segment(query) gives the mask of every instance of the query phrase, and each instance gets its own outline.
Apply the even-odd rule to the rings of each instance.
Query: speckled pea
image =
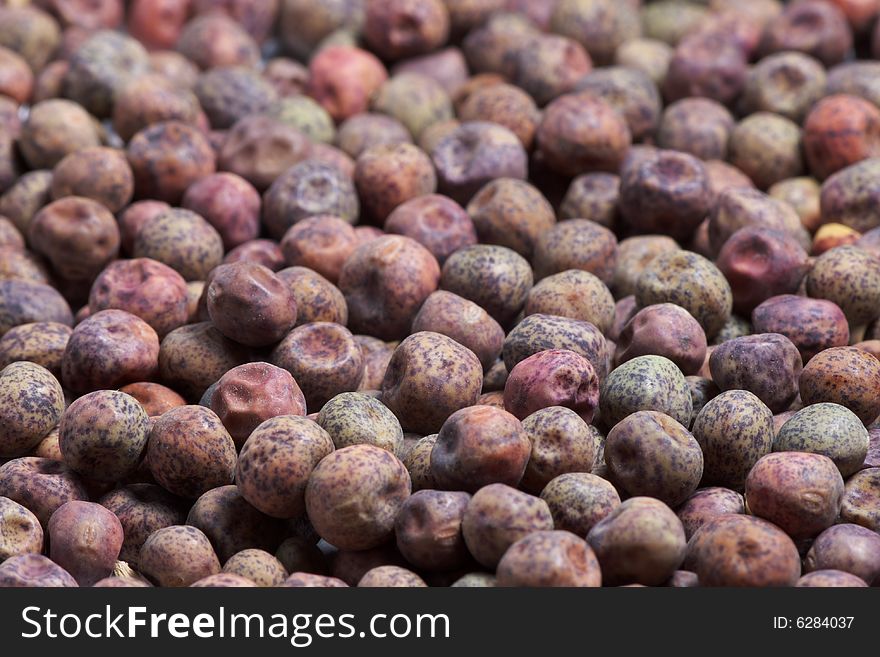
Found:
[[[141,228],[134,240],[133,255],[137,258],[152,258],[174,269],[187,281],[204,280],[209,272],[221,263],[224,252],[222,238],[215,228],[199,215],[189,210],[178,208],[172,208],[158,214]]]
[[[697,487],[703,473],[703,455],[699,444],[686,428],[667,415],[654,411],[639,411],[624,418],[609,431],[604,448],[604,460],[611,478],[617,486],[630,495],[652,496],[673,507],[684,501]]]
[[[594,552],[584,539],[564,530],[551,530],[534,532],[520,539],[508,548],[498,565],[497,572],[498,586],[517,587],[599,587],[601,583],[601,573],[598,561]]]
[[[135,398],[125,393],[111,390],[99,390],[80,397],[65,410],[59,425],[59,445],[65,461],[73,470],[89,479],[108,483],[119,481],[137,468],[149,438],[150,422],[146,413]]]
[[[641,307],[667,302],[675,304],[687,310],[702,326],[709,341],[721,329],[731,314],[733,302],[732,292],[729,284],[715,264],[700,255],[687,251],[680,250],[663,253],[651,260],[637,280],[635,293],[638,302]]]
[[[6,497],[0,496],[0,562],[15,556],[26,554],[38,554],[42,552],[43,544],[43,531],[39,521],[35,515],[24,506]]]
[[[17,361],[6,366],[0,372],[0,457],[13,457],[25,455],[57,424],[65,407],[64,395],[60,383],[48,370],[37,364],[24,361]]]
[[[520,362],[539,352],[554,349],[570,350],[586,358],[592,365],[600,381],[604,380],[608,371],[608,347],[604,337],[598,328],[589,322],[551,315],[537,313],[526,317],[513,328],[505,339],[502,353],[505,366],[509,372]]]
[[[658,411],[668,415],[682,425],[689,426],[693,408],[691,394],[684,376],[671,360],[661,356],[640,356],[624,363],[609,374],[600,391],[600,409],[602,420],[607,426],[613,426],[628,415],[643,410]]]
[[[709,366],[713,379],[721,390],[744,389],[754,393],[774,414],[787,410],[798,395],[798,381],[802,368],[800,353],[790,340],[783,335],[772,333],[766,333],[735,338],[715,347],[709,359]]]
[[[586,536],[593,526],[609,515],[621,502],[619,494],[613,485],[603,478],[587,472],[568,472],[551,479],[541,492],[540,497],[548,504],[556,529],[569,531],[580,536]]]
[[[142,572],[159,585],[165,587],[186,587],[205,577],[219,573],[221,568],[218,558],[210,542],[203,532],[192,526],[175,525],[158,530],[148,537],[139,554],[139,561]]]
[[[242,448],[236,467],[236,482],[243,497],[258,510],[268,515],[279,518],[292,518],[301,515],[305,509],[305,492],[308,479],[319,462],[334,450],[333,442],[330,435],[316,423],[299,416],[287,415],[266,420],[253,431]]]
[[[438,487],[431,469],[430,459],[435,444],[438,438],[438,434],[433,434],[423,437],[416,442],[402,460],[411,478],[413,492],[428,489],[434,489]]]
[[[880,261],[871,254],[855,246],[845,245],[830,249],[816,259],[806,279],[806,291],[809,296],[829,300],[837,304],[842,310],[851,324],[857,326],[872,321],[880,315]]]
[[[371,444],[387,450],[393,454],[401,456],[404,436],[399,422],[392,412],[379,400],[359,392],[346,392],[335,396],[322,407],[316,422],[330,435],[337,449],[357,444]]]
[[[802,401],[806,404],[814,404],[820,402],[833,402],[851,409],[866,426],[874,421],[880,413],[880,362],[871,354],[854,347],[834,347],[823,351],[812,358],[800,374],[799,387]]]
[[[880,466],[861,470],[847,480],[840,512],[841,520],[866,527],[876,532],[880,532]]]
[[[503,326],[513,320],[525,302],[533,283],[533,274],[527,260],[512,250],[502,246],[479,244],[459,249],[446,260],[441,271],[440,288],[454,293],[478,304]]]
[[[187,405],[175,408],[162,415],[153,423],[146,451],[146,463],[157,482],[170,492],[188,498],[195,498],[207,491],[231,482],[234,474],[236,461],[235,443],[218,418],[210,409],[200,406]]]
[[[615,308],[614,299],[607,287],[598,277],[586,271],[575,269],[571,269],[547,277],[538,282],[529,292],[524,309],[526,316],[538,313],[560,316],[590,322],[595,326],[606,335],[613,324]]]
[[[522,421],[523,429],[531,444],[531,452],[521,484],[522,489],[533,494],[538,494],[555,478],[566,473],[587,473],[592,469],[598,445],[597,430],[586,422],[573,410],[559,406],[551,406],[534,412]]]
[[[852,475],[862,467],[869,447],[869,433],[858,417],[850,409],[835,403],[816,403],[801,409],[782,426],[773,442],[773,451],[782,452],[809,452],[824,455],[832,459],[845,478]]]
[[[749,471],[758,459],[770,452],[774,436],[772,411],[756,396],[747,390],[730,390],[720,394],[705,404],[694,421],[693,433],[703,452],[704,462],[703,480],[705,484],[721,486],[741,491]]]
[[[438,430],[448,417],[458,410],[475,404],[481,390],[483,369],[479,360],[470,350],[445,335],[424,331],[409,336],[398,345],[391,357],[381,385],[382,402],[397,416],[404,430],[425,433]]]
[[[267,587],[279,586],[289,575],[282,563],[275,557],[266,551],[254,548],[240,551],[229,558],[223,566],[222,572],[226,574],[233,574],[246,578],[258,586]]]

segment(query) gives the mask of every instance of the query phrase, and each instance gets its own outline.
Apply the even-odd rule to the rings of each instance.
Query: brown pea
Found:
[[[155,484],[130,484],[123,488],[118,488],[106,494],[99,500],[100,504],[115,514],[122,525],[124,536],[119,558],[134,568],[139,568],[139,552],[146,539],[155,531],[164,527],[181,524],[185,521],[186,513],[183,502]]]
[[[814,356],[804,368],[799,379],[799,389],[804,404],[814,404],[820,402],[831,402],[839,404],[853,411],[866,426],[880,415],[880,402],[877,398],[876,392],[880,383],[880,362],[872,355],[854,347],[833,347],[825,350]]]
[[[540,118],[540,114],[535,102],[530,95],[517,86],[503,83],[478,89],[465,99],[458,113],[462,121],[490,121],[506,127],[516,135],[526,150],[530,150]]]
[[[156,332],[143,320],[125,311],[112,309],[98,312],[90,316],[76,326],[67,344],[62,361],[62,380],[68,389],[78,392],[86,392],[103,388],[114,388],[131,382],[151,379],[158,371],[159,341]]]
[[[122,139],[128,140],[139,131],[152,124],[164,121],[173,120],[192,125],[197,125],[200,117],[200,107],[197,97],[186,87],[177,84],[166,76],[153,73],[144,75],[126,82],[116,92],[113,108],[112,123],[115,131]]]
[[[830,527],[817,536],[804,560],[804,569],[807,573],[831,569],[848,573],[859,578],[869,585],[880,575],[880,536],[866,527],[854,524],[844,523]]]
[[[702,160],[724,160],[727,155],[729,138],[735,124],[734,118],[728,109],[718,102],[709,98],[689,97],[677,101],[669,105],[664,112],[659,125],[657,136],[658,144],[663,148],[688,153]]]
[[[357,587],[363,587],[396,588],[401,587],[411,588],[412,587],[427,587],[427,584],[417,575],[413,572],[400,566],[390,565],[382,565],[367,571],[359,581]]]
[[[587,535],[587,541],[594,551],[601,567],[603,583],[607,586],[634,583],[650,586],[662,584],[681,566],[686,550],[686,541],[682,524],[669,507],[657,499],[646,497],[632,497],[618,506],[594,526]]]
[[[675,511],[683,525],[687,539],[690,540],[699,528],[719,516],[726,514],[741,514],[745,512],[744,501],[742,494],[727,488],[719,487],[698,488]]]
[[[244,116],[233,125],[226,134],[220,147],[218,165],[221,169],[234,173],[247,181],[260,191],[267,189],[282,174],[292,166],[312,156],[312,145],[308,137],[292,126],[272,117],[261,114]]]
[[[598,561],[592,549],[584,540],[566,531],[555,530],[534,532],[514,543],[505,553],[498,565],[498,586],[557,587],[561,586],[598,587],[601,583],[601,574]]]
[[[411,491],[410,478],[403,464],[390,452],[371,445],[354,445],[334,452],[321,461],[309,477],[305,496],[308,516],[320,536],[338,548],[345,550],[362,550],[379,546],[392,536],[394,529],[394,520]]]
[[[587,422],[591,422],[599,400],[599,380],[590,361],[575,352],[562,349],[550,349],[534,354],[516,364],[511,370],[504,389],[504,405],[506,410],[521,419],[544,407],[561,406],[570,408]]]
[[[812,299],[789,294],[772,297],[757,306],[752,313],[752,323],[755,331],[762,333],[779,333],[786,336],[798,349],[805,363],[819,353],[828,348],[846,346],[849,342],[849,328],[845,315],[834,302],[823,299]]]
[[[609,432],[605,443],[604,460],[614,481],[630,495],[648,495],[675,507],[689,497],[697,487],[703,474],[703,454],[697,441],[686,428],[667,415],[654,411],[638,411],[621,420]]]
[[[495,568],[509,547],[517,541],[533,532],[552,529],[553,521],[547,504],[542,500],[500,483],[495,483],[483,487],[476,492],[469,502],[462,518],[462,533],[468,549],[477,561],[487,568]]]
[[[767,24],[761,49],[766,54],[789,50],[796,50],[813,56],[827,66],[837,64],[845,58],[852,46],[853,36],[845,16],[834,3],[827,3],[814,0],[788,6],[776,17]]]
[[[370,99],[387,79],[387,72],[381,62],[373,54],[358,48],[346,46],[330,46],[320,50],[309,62],[309,72],[308,93],[320,103],[337,122],[366,111],[369,105]]]
[[[75,196],[89,198],[102,204],[112,212],[117,212],[124,208],[131,199],[134,189],[133,175],[123,152],[115,149],[99,147],[92,147],[79,150],[66,156],[54,167],[51,191],[52,198],[56,200],[70,196]]]
[[[335,284],[338,280],[345,262],[358,246],[355,230],[351,224],[340,218],[330,215],[317,215],[299,221],[288,229],[281,241],[281,248],[286,265],[308,267]]]
[[[689,542],[685,564],[698,575],[701,586],[748,586],[757,587],[794,585],[801,575],[801,563],[795,542],[779,528],[763,519],[743,514],[724,514],[708,522],[698,529]]]
[[[197,128],[175,121],[166,121],[151,125],[136,133],[128,143],[127,156],[134,175],[136,194],[141,198],[147,197],[173,204],[179,202],[187,188],[195,181],[215,171],[215,154],[206,138]]]
[[[219,379],[211,396],[210,406],[226,427],[239,449],[258,425],[271,418],[282,415],[304,415],[306,408],[305,399],[297,383],[287,371],[266,363],[250,363],[230,369]]]
[[[461,530],[462,518],[471,496],[464,492],[452,492],[432,490],[420,490],[409,497],[400,509],[395,521],[395,535],[398,548],[407,561],[419,568],[430,570],[453,570],[467,564],[468,554]]]
[[[625,324],[618,337],[615,357],[615,361],[619,364],[638,356],[647,355],[658,355],[666,357],[676,364],[686,375],[698,373],[706,357],[706,339],[704,331],[697,321],[686,310],[670,302],[643,307]]]
[[[227,337],[247,346],[258,347],[277,343],[296,323],[296,303],[290,288],[268,268],[252,263],[240,262],[219,266],[211,274],[211,281],[207,289],[207,307],[208,313],[218,330]]]
[[[585,172],[598,171],[617,172],[632,141],[631,133],[623,117],[609,103],[586,92],[560,96],[546,107],[536,133],[536,143],[543,153],[550,168],[564,175],[577,175]]]
[[[675,101],[692,96],[707,97],[726,105],[737,97],[745,84],[747,69],[746,54],[726,33],[696,32],[682,39],[675,48],[664,81],[663,91],[667,101]]]
[[[337,394],[356,390],[361,380],[364,370],[363,354],[350,331],[343,326],[327,322],[315,322],[294,328],[272,351],[270,359],[273,364],[290,372],[302,389],[308,407],[316,411]]]
[[[406,201],[395,208],[387,217],[383,226],[386,232],[410,237],[427,248],[438,261],[442,265],[451,254],[462,248],[477,243],[477,236],[472,220],[461,206],[450,198],[437,194],[425,194]]]
[[[51,547],[50,556],[55,563],[64,568],[75,578],[80,586],[90,586],[112,573],[123,542],[123,529],[117,517],[111,512],[99,504],[81,501],[70,501],[62,506],[53,513],[48,526]]]
[[[357,248],[345,263],[339,278],[339,286],[346,298],[349,308],[349,321],[354,331],[364,331],[383,339],[401,338],[406,335],[414,317],[425,298],[436,289],[440,276],[439,266],[429,251],[412,239],[401,236],[386,236],[366,243]]]
[[[754,225],[741,228],[729,238],[719,252],[716,264],[730,284],[733,297],[733,311],[747,317],[757,305],[771,297],[783,294],[793,294],[797,291],[809,267],[807,254],[795,238],[784,232]]]
[[[480,360],[484,370],[488,369],[500,355],[504,339],[504,332],[501,326],[482,308],[473,302],[447,291],[435,291],[427,298],[413,320],[412,329],[414,333],[429,331],[447,336],[471,350]]]
[[[794,539],[811,538],[834,523],[841,510],[841,504],[844,497],[844,483],[839,471],[831,459],[823,455],[801,452],[779,452],[763,456],[751,470],[745,482],[745,498],[751,513],[774,523]]]
[[[501,125],[483,121],[469,121],[462,124],[437,143],[431,154],[437,174],[438,190],[461,204],[467,204],[479,190],[494,179],[501,178],[526,179],[527,175],[527,154],[515,134]]]
[[[76,196],[72,196],[55,201],[44,207],[35,215],[28,227],[28,240],[34,250],[47,257],[56,271],[65,278],[77,280],[92,280],[108,262],[116,257],[120,244],[119,230],[112,214],[104,206],[90,199]]]
[[[84,484],[78,475],[61,461],[36,457],[23,457],[8,461],[0,467],[0,494],[22,505],[33,513],[39,520],[45,532],[51,516],[57,508],[72,500],[88,500],[88,494]]]
[[[276,272],[285,267],[284,257],[278,243],[270,239],[255,239],[246,242],[230,250],[224,257],[223,264],[231,264],[243,261],[260,264]]]
[[[438,487],[448,490],[461,490],[475,492],[487,485],[500,482],[511,486],[519,484],[529,459],[531,445],[520,421],[506,411],[488,406],[470,406],[453,413],[442,425],[430,456],[431,474]]]
[[[89,311],[95,313],[109,309],[123,310],[142,319],[155,330],[160,339],[174,329],[186,324],[188,319],[186,282],[178,272],[164,264],[148,258],[137,258],[128,260],[118,260],[109,264],[98,276],[92,285],[89,297]]]

